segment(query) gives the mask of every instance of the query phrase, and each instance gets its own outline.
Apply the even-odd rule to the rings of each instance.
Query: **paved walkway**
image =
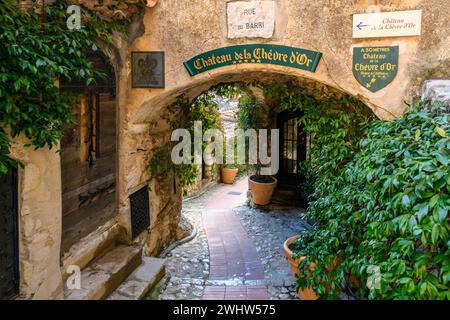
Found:
[[[264,281],[264,270],[253,242],[242,225],[238,216],[237,217],[231,209],[245,203],[248,184],[246,179],[243,179],[234,185],[230,186],[224,186],[220,192],[212,197],[206,202],[203,214],[203,224],[208,241],[210,257],[210,267],[209,280],[222,280],[225,285],[216,287],[212,286],[206,286],[203,299],[216,299],[220,297],[223,299],[268,299],[266,286],[258,285],[232,286],[234,280],[239,280],[246,284],[249,281]],[[226,282],[231,281],[231,286]]]
[[[183,216],[196,226],[197,235],[193,240],[178,247],[167,255],[167,276],[148,299],[231,299],[236,300],[297,299],[289,266],[283,255],[282,246],[285,239],[303,228],[305,224],[303,217],[304,211],[300,209],[286,211],[253,209],[246,206],[248,179],[244,178],[232,185],[219,184],[199,197],[183,203]]]

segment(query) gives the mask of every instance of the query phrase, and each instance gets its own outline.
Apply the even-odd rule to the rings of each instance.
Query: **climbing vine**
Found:
[[[311,157],[299,165],[306,180],[302,185],[302,196],[310,201],[306,219],[314,224],[302,237],[308,234],[308,242],[300,246],[305,251],[295,252],[300,255],[306,252],[308,257],[302,265],[302,272],[298,280],[299,287],[304,288],[311,284],[307,271],[303,267],[312,261],[321,260],[325,266],[336,264],[337,256],[332,254],[327,245],[336,241],[335,237],[330,236],[328,227],[330,222],[329,210],[324,211],[326,203],[321,200],[328,196],[334,199],[334,195],[330,189],[330,185],[334,185],[342,181],[338,174],[345,165],[352,160],[355,154],[360,148],[360,142],[373,117],[362,103],[348,96],[338,97],[328,96],[317,90],[313,95],[304,92],[301,88],[289,83],[280,85],[275,83],[267,88],[267,97],[278,100],[281,110],[298,110],[300,114],[299,122],[302,128],[310,137],[311,141],[309,153]],[[341,286],[338,282],[330,284],[330,272],[326,267],[322,268],[314,268],[314,277],[321,285],[313,286],[322,297],[336,297]],[[311,250],[315,243],[324,243],[320,250]],[[338,208],[336,212],[337,217],[342,209]],[[331,230],[335,230],[333,225]]]
[[[31,7],[27,10],[22,10],[14,4],[14,0],[3,0],[0,4],[0,24],[2,28],[0,35],[0,112],[0,174],[6,173],[10,167],[18,164],[8,156],[12,138],[24,134],[35,148],[41,148],[45,146],[53,147],[63,136],[62,126],[73,121],[69,111],[75,96],[69,92],[61,92],[58,88],[58,79],[62,81],[76,79],[85,81],[87,85],[94,83],[94,79],[103,75],[96,71],[87,56],[87,51],[97,51],[99,43],[107,45],[111,43],[111,34],[115,31],[123,32],[128,19],[106,19],[84,7],[82,14],[82,24],[80,30],[68,30],[67,25],[68,15],[65,10],[70,1],[57,0],[53,3],[44,7]]]

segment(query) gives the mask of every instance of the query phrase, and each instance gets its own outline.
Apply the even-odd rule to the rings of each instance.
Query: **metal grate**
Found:
[[[147,229],[150,225],[149,202],[149,195],[147,185],[131,195],[130,197],[131,211],[131,217],[132,235],[133,239]]]
[[[17,171],[13,170],[5,175],[0,175],[0,300],[14,298],[19,292],[18,248],[18,220]]]
[[[227,193],[230,195],[240,195],[243,193],[241,192],[231,191]]]

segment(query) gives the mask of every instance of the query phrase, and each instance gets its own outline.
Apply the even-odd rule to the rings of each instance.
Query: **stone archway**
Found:
[[[402,114],[405,108],[404,101],[411,102],[417,95],[422,80],[426,77],[431,63],[435,69],[450,58],[444,48],[449,39],[445,28],[435,28],[437,24],[444,25],[446,16],[438,14],[446,8],[439,0],[425,1],[412,1],[401,0],[394,3],[376,3],[380,11],[407,10],[413,6],[423,9],[424,20],[433,16],[434,24],[423,24],[421,37],[388,38],[360,40],[352,38],[352,14],[365,12],[371,1],[350,1],[338,2],[326,0],[315,1],[275,0],[274,33],[264,38],[229,37],[227,23],[227,4],[236,0],[200,0],[194,2],[172,1],[159,1],[156,6],[146,10],[142,22],[145,31],[132,42],[123,43],[117,41],[117,48],[122,58],[118,80],[119,114],[118,128],[119,132],[119,170],[118,174],[119,220],[130,236],[130,212],[129,195],[146,184],[146,163],[153,146],[166,142],[169,128],[158,122],[159,116],[182,93],[192,98],[216,84],[224,82],[262,80],[285,77],[322,85],[355,97],[365,103],[379,118],[392,119]],[[323,56],[314,73],[284,66],[249,63],[236,64],[211,70],[191,77],[183,66],[184,62],[201,53],[220,48],[244,44],[281,45],[320,52]],[[352,48],[364,46],[399,46],[399,70],[397,76],[388,86],[377,92],[373,93],[361,86],[352,75]],[[131,60],[132,52],[161,51],[165,53],[165,88],[132,88],[132,73]],[[154,221],[161,213],[175,210],[176,205],[170,210],[167,204],[179,201],[171,197],[164,199],[157,197],[150,200],[151,217]],[[160,238],[154,236],[150,243],[167,243],[168,234]],[[427,61],[416,59],[423,56]],[[164,222],[160,229],[164,232]],[[151,249],[147,253],[156,252]]]
[[[174,105],[181,95],[192,99],[211,88],[220,84],[233,83],[242,83],[263,85],[275,82],[293,82],[304,89],[310,95],[314,95],[316,91],[325,92],[325,96],[338,97],[348,94],[338,89],[308,77],[298,77],[286,71],[274,70],[266,66],[254,66],[254,70],[248,70],[249,66],[241,66],[232,72],[226,68],[217,71],[216,76],[211,74],[202,80],[195,80],[179,88],[151,97],[134,110],[136,112],[125,114],[128,120],[120,130],[121,134],[120,139],[122,148],[119,152],[120,158],[119,180],[122,184],[119,196],[119,219],[128,232],[128,237],[131,238],[130,208],[130,195],[147,184],[149,177],[147,167],[149,160],[160,147],[170,144],[171,128],[163,118],[167,115],[169,108]],[[177,227],[181,209],[181,201],[182,195],[175,176],[170,176],[162,183],[150,182],[150,224],[149,233],[133,240],[145,244],[145,252],[149,255],[155,255],[175,240]],[[262,99],[261,105],[266,107],[260,112],[266,115],[267,128],[277,128],[276,115],[280,110],[271,110],[272,106],[264,102],[264,93],[255,85],[254,92],[256,99]]]
[[[276,0],[275,32],[270,38],[227,38],[226,3],[234,0],[201,0],[188,2],[160,0],[156,7],[146,10],[142,22],[133,23],[128,35],[114,39],[115,46],[112,58],[117,77],[118,117],[117,123],[118,139],[118,166],[117,183],[119,222],[129,231],[125,241],[130,241],[131,236],[129,196],[147,184],[146,163],[154,147],[167,141],[170,128],[158,122],[159,116],[183,92],[192,98],[214,85],[225,82],[263,80],[285,77],[313,85],[320,85],[357,97],[368,105],[379,118],[391,119],[403,113],[404,101],[411,102],[418,93],[422,81],[433,78],[448,78],[449,45],[450,41],[447,25],[447,6],[441,0],[401,0],[377,3],[380,11],[406,10],[417,7],[423,10],[422,36],[368,40],[351,39],[352,13],[363,13],[373,0],[341,1],[319,0],[312,1]],[[37,298],[62,298],[62,279],[60,270],[61,206],[60,156],[55,150],[43,149],[34,151],[21,147],[28,142],[24,137],[18,137],[11,151],[13,157],[22,161],[26,166],[19,170],[19,213],[21,296]],[[203,52],[223,47],[251,43],[278,44],[317,51],[324,55],[315,73],[280,66],[245,64],[220,68],[192,77],[183,69],[183,62]],[[352,75],[352,48],[358,46],[399,46],[399,74],[389,86],[376,93],[371,93],[359,85]],[[164,197],[150,193],[151,230],[147,242],[147,254],[152,255],[170,242],[174,236],[173,228],[179,213],[181,197],[176,187],[176,177],[170,176],[171,185],[161,191]],[[143,89],[131,88],[131,51],[164,51],[166,62],[166,85],[164,89]],[[144,242],[144,236],[135,240]]]

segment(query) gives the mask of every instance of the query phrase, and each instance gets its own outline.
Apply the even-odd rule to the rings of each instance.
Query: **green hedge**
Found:
[[[372,122],[352,159],[341,167],[328,157],[321,158],[314,196],[314,200],[308,210],[308,218],[316,223],[301,235],[302,249],[295,254],[308,256],[299,267],[301,272],[297,282],[299,288],[312,286],[322,298],[336,298],[351,274],[360,280],[360,286],[353,289],[356,296],[361,299],[450,299],[449,281],[450,277],[449,225],[450,195],[450,123],[449,108],[438,104],[433,105],[421,103],[403,116],[391,121],[376,120]],[[309,262],[318,263],[312,272],[309,268]],[[342,148],[342,145],[328,145],[328,149]]]

